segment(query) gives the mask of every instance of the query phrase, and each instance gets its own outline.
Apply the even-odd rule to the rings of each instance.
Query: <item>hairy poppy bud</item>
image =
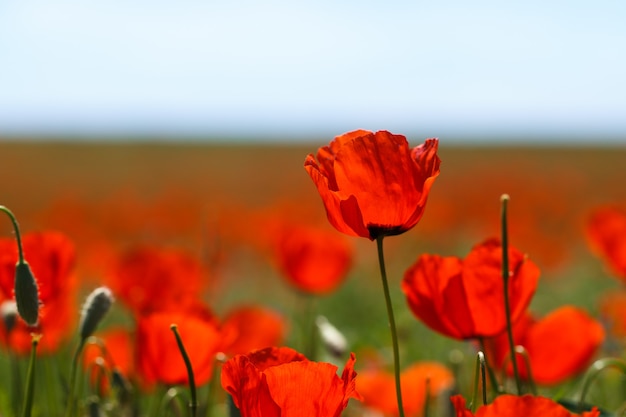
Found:
[[[85,340],[94,333],[99,324],[109,310],[114,300],[111,290],[108,288],[103,286],[95,289],[90,293],[85,302],[82,309],[79,327],[79,331],[81,340]]]
[[[316,320],[316,324],[318,328],[326,349],[335,357],[341,357],[347,350],[347,340],[341,332],[323,316],[318,316]]]
[[[4,324],[6,334],[11,333],[16,323],[18,313],[16,303],[12,300],[8,300],[3,302],[0,306],[0,315]]]
[[[16,265],[14,290],[18,313],[29,326],[36,326],[38,322],[39,310],[39,299],[38,286],[29,264],[21,259]]]

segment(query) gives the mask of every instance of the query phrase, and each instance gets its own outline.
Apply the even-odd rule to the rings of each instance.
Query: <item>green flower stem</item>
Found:
[[[77,406],[76,391],[76,379],[77,375],[78,363],[81,353],[85,344],[86,339],[81,338],[77,347],[74,354],[71,365],[70,376],[70,380],[68,402],[66,417],[73,417]]]
[[[383,240],[384,236],[380,236],[376,238],[380,270],[384,293],[391,335],[393,349],[394,363],[394,371],[397,401],[399,417],[404,417],[404,411],[402,399],[400,371],[398,339],[393,311],[385,266],[383,248]]]
[[[616,358],[603,358],[595,361],[588,370],[583,379],[583,383],[578,405],[582,409],[586,395],[592,383],[602,371],[609,368],[613,368],[617,369],[626,375],[626,361]]]
[[[304,328],[302,331],[303,335],[303,354],[310,360],[315,361],[317,356],[317,346],[318,330],[315,321],[315,314],[317,307],[317,297],[313,295],[302,292],[300,294],[302,310],[302,321]]]
[[[495,373],[493,369],[489,364],[488,357],[484,356],[487,374],[491,383],[495,397],[502,393],[502,388],[497,379]],[[486,346],[484,338],[479,338],[480,348],[482,352],[486,352]]]
[[[502,257],[502,270],[504,298],[506,320],[509,349],[511,356],[513,371],[518,395],[522,394],[521,382],[517,365],[517,360],[513,336],[509,297],[509,283],[510,273],[508,255],[508,238],[507,215],[507,209],[509,198],[507,194],[501,196],[502,211],[501,209]]]
[[[483,405],[487,405],[486,386],[486,372],[485,357],[483,351],[478,351],[476,359],[475,373],[474,386],[472,400],[470,407],[470,410],[474,413],[476,409],[477,405],[477,400],[479,388],[479,379],[483,378],[482,379],[482,401]]]
[[[21,236],[18,223],[16,218],[12,212],[6,207],[0,204],[0,211],[6,213],[12,222],[17,242],[19,259],[19,263],[24,263],[24,259],[21,240]]]
[[[189,382],[191,398],[190,405],[190,413],[192,417],[196,417],[198,405],[194,373],[190,359],[187,353],[179,333],[178,328],[176,324],[172,324],[170,328],[174,334],[179,349],[187,370]]]
[[[33,334],[32,336],[30,361],[27,373],[26,386],[24,399],[21,414],[22,417],[30,417],[33,403],[34,394],[35,380],[36,352],[39,341],[41,335],[37,334]]]

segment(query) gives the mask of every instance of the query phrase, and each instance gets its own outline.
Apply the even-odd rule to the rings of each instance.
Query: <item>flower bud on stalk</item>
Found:
[[[38,286],[29,264],[25,260],[21,260],[16,264],[15,283],[14,290],[18,313],[29,326],[36,326],[38,322],[39,310],[39,299]]]
[[[19,259],[16,266],[14,290],[18,313],[29,326],[36,326],[38,322],[39,310],[39,299],[38,286],[29,264],[25,261],[21,241],[21,237],[19,227],[16,219],[12,212],[6,207],[0,205],[0,211],[4,212],[11,219],[14,229],[18,250]]]
[[[11,300],[5,300],[0,306],[0,315],[2,319],[4,326],[6,334],[10,334],[14,327],[17,321],[18,312],[17,307],[15,301]]]
[[[104,286],[95,289],[90,293],[85,302],[82,309],[79,326],[79,333],[81,340],[85,340],[93,334],[97,327],[109,310],[114,300],[114,298],[110,289]]]

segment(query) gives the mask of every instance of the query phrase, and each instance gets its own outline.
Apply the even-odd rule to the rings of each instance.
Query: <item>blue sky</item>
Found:
[[[354,129],[387,130],[422,139],[430,136],[480,139],[514,137],[596,140],[603,138],[626,141],[626,3],[622,1],[428,1],[263,1],[129,1],[5,0],[0,3],[0,135],[128,135],[244,137],[291,139],[329,137]]]

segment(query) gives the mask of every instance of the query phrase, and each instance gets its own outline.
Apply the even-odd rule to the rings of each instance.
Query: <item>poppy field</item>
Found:
[[[445,139],[407,138],[386,132],[357,131],[299,144],[1,142],[0,225],[0,415],[5,416],[411,416],[618,416],[626,414],[626,175],[621,166],[626,158],[625,147],[593,147],[449,145]]]

